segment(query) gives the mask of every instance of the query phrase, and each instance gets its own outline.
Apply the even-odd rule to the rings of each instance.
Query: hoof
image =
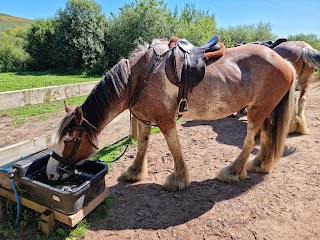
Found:
[[[187,177],[184,179],[173,174],[170,174],[167,178],[163,186],[167,191],[180,191],[185,189],[189,187],[190,186],[190,182],[188,177]]]
[[[308,129],[306,121],[297,116],[296,116],[294,120],[294,121],[291,122],[289,130],[289,133],[296,133],[305,134],[309,134],[309,129]]]
[[[138,181],[142,180],[146,177],[147,173],[147,171],[142,169],[137,169],[131,166],[126,171],[121,174],[120,179],[124,181]]]
[[[246,171],[240,174],[236,174],[231,168],[232,167],[228,166],[220,170],[217,176],[217,180],[218,179],[221,181],[230,183],[233,182],[237,182],[246,178]]]
[[[306,127],[302,125],[301,125],[294,131],[301,134],[306,134],[306,135],[310,133],[310,132],[307,127]]]
[[[262,161],[257,161],[253,160],[249,162],[248,161],[247,170],[248,172],[263,173],[269,173],[271,169],[265,165],[260,162]]]

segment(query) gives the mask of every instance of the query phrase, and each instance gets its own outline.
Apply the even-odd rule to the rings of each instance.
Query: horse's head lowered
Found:
[[[63,179],[70,176],[72,170],[74,166],[83,162],[82,160],[86,159],[94,153],[98,149],[97,144],[97,139],[95,133],[95,127],[90,124],[83,116],[81,107],[78,107],[74,110],[71,109],[69,105],[65,101],[65,109],[68,115],[62,120],[61,125],[58,131],[58,139],[57,144],[55,150],[52,154],[48,162],[47,169],[47,175],[49,180],[58,180],[59,178]]]

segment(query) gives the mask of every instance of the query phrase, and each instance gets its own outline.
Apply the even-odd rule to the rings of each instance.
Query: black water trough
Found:
[[[50,156],[50,151],[46,150],[13,163],[11,165],[0,168],[0,184],[1,186],[10,190],[10,183],[7,179],[7,173],[10,172],[10,168],[15,171],[15,178],[20,195],[32,201],[65,214],[73,214],[79,211],[106,189],[105,180],[105,176],[108,171],[108,166],[105,164],[98,161],[86,160],[84,164],[80,166],[77,166],[75,172],[67,180],[49,181],[46,175],[46,166]]]

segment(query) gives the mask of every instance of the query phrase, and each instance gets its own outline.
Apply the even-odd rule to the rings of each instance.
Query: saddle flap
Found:
[[[186,83],[190,88],[190,90],[200,82],[204,76],[205,72],[204,50],[201,49],[189,48],[188,41],[182,41],[182,49],[178,40],[177,47],[174,48],[166,62],[166,74],[169,80],[175,85],[181,87]]]
[[[190,92],[192,89],[192,87],[196,86],[203,78],[205,74],[205,68],[204,51],[196,51],[189,54],[187,55],[188,63],[187,61],[186,66],[189,70],[190,68],[190,82],[191,80],[190,87]]]
[[[166,62],[165,69],[167,77],[170,81],[173,84],[179,86],[177,87],[182,87],[181,83],[180,85],[181,80],[181,76],[183,65],[183,53],[181,56],[178,51],[175,50],[178,48],[174,48],[174,50],[172,50],[170,55]]]

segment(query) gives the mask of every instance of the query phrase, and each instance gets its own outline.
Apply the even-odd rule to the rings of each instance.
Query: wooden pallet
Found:
[[[41,220],[42,231],[46,234],[53,232],[56,228],[55,224],[55,220],[66,224],[73,227],[78,223],[85,217],[103,201],[108,196],[109,192],[107,186],[104,191],[94,199],[90,202],[84,208],[80,210],[76,213],[71,215],[67,215],[32,201],[24,197],[20,197],[20,203],[24,206],[41,213]],[[0,196],[2,196],[13,201],[16,201],[15,194],[10,191],[0,187]],[[3,219],[3,213],[2,204],[0,204],[0,223]]]

